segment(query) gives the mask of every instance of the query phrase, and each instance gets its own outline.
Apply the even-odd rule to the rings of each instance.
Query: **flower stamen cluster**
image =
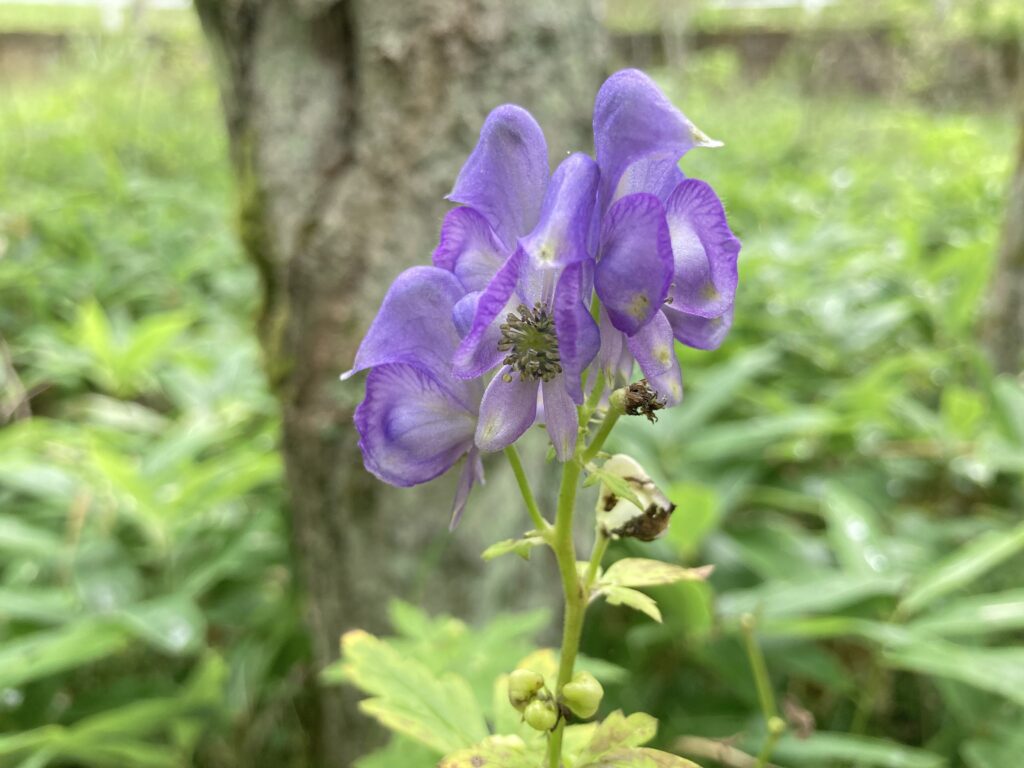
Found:
[[[550,381],[562,373],[561,359],[559,353],[554,318],[545,302],[530,308],[521,303],[517,308],[518,315],[514,312],[508,314],[505,322],[500,326],[501,338],[498,344],[498,350],[509,353],[501,362],[520,374],[521,381]],[[511,381],[511,373],[506,373],[506,381]]]

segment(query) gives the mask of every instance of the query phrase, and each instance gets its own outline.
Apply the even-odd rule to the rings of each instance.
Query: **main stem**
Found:
[[[558,502],[552,545],[560,572],[565,602],[562,644],[556,690],[556,698],[564,685],[571,680],[580,642],[586,606],[585,586],[580,582],[576,564],[576,554],[573,539],[573,517],[580,467],[575,458],[564,464]],[[561,749],[565,722],[563,717],[550,735],[548,743],[548,758],[549,768],[560,768]]]

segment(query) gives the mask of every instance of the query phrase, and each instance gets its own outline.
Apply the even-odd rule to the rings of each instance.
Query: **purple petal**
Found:
[[[598,363],[605,375],[606,384],[610,389],[628,382],[631,376],[633,364],[633,357],[625,343],[625,337],[623,333],[613,327],[606,311],[602,306],[599,318],[601,345],[598,355]]]
[[[598,179],[597,165],[591,158],[581,153],[576,153],[568,157],[558,166],[547,188],[537,225],[529,235],[521,241],[521,245],[534,262],[542,266],[563,265],[588,258],[587,243],[595,201]]]
[[[504,262],[507,254],[487,220],[476,210],[463,206],[452,210],[446,216],[441,229],[440,241],[433,255],[434,266],[453,272],[467,291],[482,291]]]
[[[479,420],[477,424],[475,439],[477,447],[485,453],[501,450],[516,441],[534,422],[536,417],[538,386],[536,381],[524,381],[506,365],[494,377],[486,389],[481,403]]]
[[[675,267],[671,295],[673,309],[707,318],[718,317],[733,305],[738,280],[737,261],[741,243],[730,230],[722,204],[710,186],[705,182],[695,179],[687,179],[676,188],[666,204],[666,215],[671,236]]]
[[[468,452],[459,480],[453,504],[452,514],[448,530],[455,530],[464,512],[468,497],[473,485],[477,483],[484,484],[484,472],[479,450],[473,446]]]
[[[482,291],[478,291],[468,293],[459,300],[453,308],[453,321],[459,336],[463,338],[470,332]]]
[[[480,295],[471,327],[455,353],[453,372],[459,378],[477,378],[493,368],[501,361],[503,355],[497,346],[500,333],[500,323],[515,306],[516,298],[514,294],[525,256],[521,250],[517,250],[505,263]]]
[[[434,267],[419,266],[407,270],[399,275],[389,289],[379,310],[357,352],[352,369],[342,375],[343,380],[366,368],[392,363],[406,363],[420,366],[442,377],[449,376],[452,356],[461,341],[452,318],[453,308],[462,297],[464,292],[457,278],[450,272]]]
[[[615,189],[610,202],[617,200],[628,195],[643,192],[653,194],[664,203],[685,178],[678,166],[678,160],[674,155],[654,153],[641,158],[631,163],[623,172]]]
[[[626,343],[652,389],[656,390],[669,406],[676,405],[681,401],[683,393],[680,366],[675,354],[673,330],[668,320],[663,313],[659,311],[652,320],[634,336],[627,339]]]
[[[678,311],[666,305],[662,310],[672,327],[675,338],[687,345],[698,349],[709,350],[717,349],[728,334],[733,320],[733,311],[731,307],[721,316],[713,318],[706,318]]]
[[[670,156],[676,162],[690,149],[698,145],[717,146],[718,142],[711,141],[691,123],[666,97],[648,76],[636,69],[627,69],[614,74],[603,84],[596,97],[593,122],[596,156],[601,172],[601,211],[607,206],[623,172],[630,163],[643,156],[654,153]]]
[[[384,482],[403,487],[426,482],[448,470],[472,445],[475,423],[473,409],[464,391],[461,398],[427,371],[407,364],[389,364],[373,368],[367,378],[365,399],[357,408],[354,416],[366,468]],[[465,383],[452,381],[454,387],[465,387]]]
[[[484,216],[508,250],[514,249],[517,238],[528,233],[536,224],[549,174],[547,147],[542,130],[530,113],[516,105],[504,105],[493,109],[483,124],[478,143],[460,172],[448,199],[474,208]]]
[[[595,288],[614,326],[628,335],[636,333],[659,309],[668,295],[673,266],[670,236],[661,203],[654,195],[641,193],[624,197],[612,205],[605,218],[601,236],[600,258],[596,267]]]
[[[564,462],[570,460],[574,454],[579,428],[577,409],[566,389],[566,383],[560,376],[541,385],[545,424],[558,460]]]
[[[583,404],[583,395],[581,384],[581,375],[597,354],[601,341],[599,330],[587,307],[591,281],[587,274],[591,268],[591,261],[576,262],[565,268],[555,290],[554,315],[559,352],[567,391],[576,404]]]

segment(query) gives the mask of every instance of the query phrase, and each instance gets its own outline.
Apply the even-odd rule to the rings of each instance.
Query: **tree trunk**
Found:
[[[531,109],[545,128],[554,159],[573,149],[588,148],[592,98],[600,81],[603,44],[587,0],[516,3],[499,0],[195,0],[218,67],[239,193],[239,224],[244,245],[263,278],[264,295],[259,327],[269,378],[283,408],[283,447],[291,496],[291,529],[298,574],[306,592],[315,666],[320,669],[336,658],[340,633],[355,626],[381,631],[388,597],[418,594],[429,604],[462,614],[479,614],[479,593],[492,600],[514,599],[513,588],[475,583],[481,539],[492,541],[511,525],[513,534],[527,527],[525,516],[506,499],[497,503],[510,514],[492,515],[493,504],[471,503],[464,526],[449,540],[446,529],[454,478],[433,483],[441,489],[394,491],[364,472],[351,417],[362,386],[339,382],[390,281],[406,266],[429,262],[449,190],[487,112],[501,102],[517,102]],[[317,714],[311,726],[315,765],[348,766],[374,737],[346,691],[327,689],[317,692]]]
[[[1021,112],[1021,131],[1017,152],[1017,161],[1008,196],[998,259],[990,286],[985,333],[985,339],[997,371],[1018,374],[1022,368],[1022,350],[1024,346],[1024,108]],[[1024,96],[1024,85],[1019,90]],[[1024,97],[1018,100],[1024,105]]]

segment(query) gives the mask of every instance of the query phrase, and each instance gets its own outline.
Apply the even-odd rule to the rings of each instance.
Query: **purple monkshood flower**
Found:
[[[474,436],[483,388],[480,382],[454,378],[451,374],[451,360],[461,340],[454,323],[454,308],[465,292],[453,274],[434,267],[418,266],[401,273],[389,289],[377,315],[356,354],[353,368],[341,376],[345,380],[361,370],[371,369],[366,382],[366,396],[353,414],[366,468],[381,480],[393,485],[405,487],[427,482],[450,469],[461,457],[466,456],[453,507],[452,527],[459,521],[473,483],[483,481],[483,470]]]
[[[447,215],[433,263],[454,273],[468,293],[456,308],[456,323],[466,334],[453,358],[453,375],[472,380],[493,372],[482,401],[474,442],[484,452],[496,451],[514,443],[537,419],[538,395],[543,405],[543,418],[558,458],[564,462],[573,455],[579,428],[576,405],[582,403],[581,375],[599,350],[599,331],[586,306],[592,291],[592,260],[587,246],[598,182],[597,166],[591,158],[579,153],[568,156],[548,179],[547,148],[541,128],[524,109],[508,105],[493,110],[485,122],[477,145],[459,175],[449,199],[462,204]]]
[[[597,94],[594,113],[595,149],[601,176],[598,205],[602,226],[591,233],[597,254],[595,289],[602,303],[600,360],[611,385],[628,380],[635,359],[651,386],[672,406],[682,399],[682,377],[674,351],[674,339],[698,349],[714,349],[721,343],[731,326],[740,244],[728,226],[723,206],[709,184],[684,177],[677,163],[694,146],[718,146],[691,123],[646,75],[636,70],[623,70],[608,79]]]
[[[516,441],[541,415],[560,461],[572,458],[579,430],[577,406],[583,402],[582,375],[596,357],[610,388],[629,382],[635,361],[667,405],[682,399],[681,373],[673,350],[675,340],[704,350],[718,347],[731,325],[739,243],[729,229],[721,203],[706,182],[686,178],[677,167],[683,155],[694,146],[717,146],[678,111],[646,75],[632,69],[613,74],[598,93],[594,114],[595,161],[582,153],[568,156],[550,176],[545,135],[529,112],[508,104],[491,111],[448,199],[460,205],[446,215],[431,267],[415,267],[402,273],[390,288],[346,378],[367,368],[366,397],[354,413],[365,464],[376,476],[393,485],[408,486],[432,480],[466,457],[452,514],[455,525],[474,482],[483,481],[480,453],[500,450]],[[602,304],[597,323],[587,309],[595,291]]]

